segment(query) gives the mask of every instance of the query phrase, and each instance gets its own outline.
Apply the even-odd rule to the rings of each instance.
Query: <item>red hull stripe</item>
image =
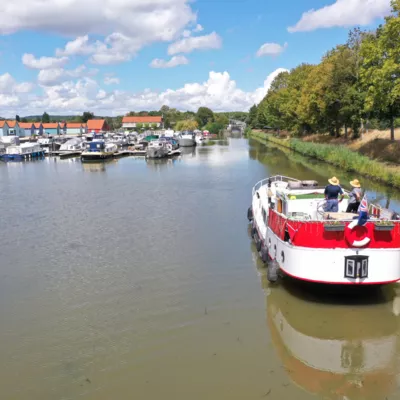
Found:
[[[368,222],[365,227],[357,226],[352,230],[348,229],[349,222],[345,222],[346,226],[343,231],[326,231],[324,228],[324,222],[312,221],[300,221],[290,220],[275,211],[270,209],[269,214],[268,223],[269,227],[279,239],[284,240],[286,231],[290,238],[293,246],[301,247],[327,249],[342,248],[355,248],[351,243],[361,241],[367,237],[370,239],[364,247],[372,249],[400,249],[400,222],[394,222],[394,228],[390,231],[378,231],[374,229],[374,223]]]

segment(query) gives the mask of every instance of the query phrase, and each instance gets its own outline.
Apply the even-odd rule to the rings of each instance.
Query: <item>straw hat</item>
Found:
[[[336,186],[338,186],[340,183],[339,179],[335,178],[337,177],[333,177],[330,179],[328,179],[328,182],[333,185]]]
[[[350,184],[352,187],[359,188],[361,187],[361,185],[358,179],[354,179],[353,181],[350,181]]]

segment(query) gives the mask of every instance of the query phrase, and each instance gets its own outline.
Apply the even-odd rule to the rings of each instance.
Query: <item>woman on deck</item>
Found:
[[[356,179],[350,182],[350,186],[351,185],[353,189],[352,190],[349,194],[350,198],[348,206],[346,212],[349,213],[357,213],[359,208],[362,196],[362,191],[360,182]]]

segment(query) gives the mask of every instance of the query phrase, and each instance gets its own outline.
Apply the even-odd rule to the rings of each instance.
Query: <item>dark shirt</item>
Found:
[[[338,199],[339,194],[343,194],[343,192],[342,188],[338,185],[334,185],[328,184],[330,185],[326,186],[324,194],[328,200],[337,199]]]

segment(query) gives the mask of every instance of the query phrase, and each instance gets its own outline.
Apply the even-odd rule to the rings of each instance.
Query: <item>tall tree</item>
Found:
[[[254,105],[250,108],[249,113],[247,120],[247,123],[250,127],[255,128],[257,127],[257,107],[258,106]]]
[[[203,127],[209,122],[212,122],[214,119],[214,114],[212,110],[206,107],[200,107],[197,112],[196,115],[196,120],[198,124],[198,126]]]
[[[50,117],[48,113],[46,112],[44,112],[42,116],[42,123],[49,123],[50,121]]]
[[[20,122],[20,116],[18,115],[17,114],[15,118],[17,122]]]
[[[361,53],[363,57],[363,62],[360,69],[360,79],[366,90],[366,95],[365,108],[367,112],[378,110],[383,116],[387,116],[390,120],[391,140],[395,140],[394,131],[394,119],[399,114],[400,108],[400,48],[399,44],[400,30],[400,0],[394,0],[391,2],[392,8],[392,15],[385,18],[385,24],[379,27],[375,34],[373,33],[366,35],[361,46]]]
[[[83,123],[87,123],[88,120],[90,120],[94,119],[94,113],[90,112],[84,112],[82,115],[82,121]]]

